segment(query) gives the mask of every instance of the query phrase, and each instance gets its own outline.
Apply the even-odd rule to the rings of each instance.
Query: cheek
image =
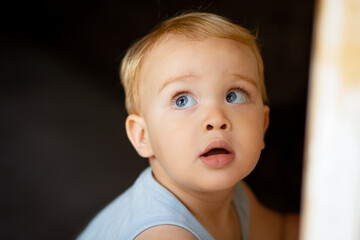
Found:
[[[239,144],[244,145],[244,144],[251,149],[254,149],[256,152],[258,148],[262,148],[263,142],[264,133],[263,122],[263,118],[258,114],[254,112],[248,112],[244,114],[247,117],[241,116],[237,121],[237,130],[236,130],[239,135],[241,139]]]
[[[194,144],[191,144],[194,138],[195,131],[192,122],[188,119],[182,119],[169,117],[165,115],[158,115],[155,119],[151,119],[151,124],[147,127],[149,127],[149,136],[154,153],[157,158],[163,158],[160,156],[174,156],[178,157],[183,158],[186,152],[190,152]]]

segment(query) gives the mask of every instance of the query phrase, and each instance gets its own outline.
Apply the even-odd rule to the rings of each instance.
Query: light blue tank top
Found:
[[[130,240],[134,238],[143,231],[151,227],[159,225],[173,225],[181,227],[189,231],[199,240],[215,240],[199,222],[195,219],[184,205],[171,193],[157,182],[152,175],[151,168],[147,167],[140,175],[132,187],[131,187],[101,211],[90,223],[77,239],[80,240]],[[245,191],[240,183],[236,187],[233,202],[237,211],[241,226],[242,238],[244,240],[248,239],[249,206]]]

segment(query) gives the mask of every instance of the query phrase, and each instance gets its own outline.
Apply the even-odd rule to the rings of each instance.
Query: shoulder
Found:
[[[146,233],[145,238],[149,234],[158,234],[158,231],[169,231],[172,235],[174,231],[178,234],[190,234],[183,228],[192,228],[195,224],[188,222],[188,218],[185,207],[170,193],[156,183],[151,177],[151,172],[146,170],[146,174],[139,177],[135,184],[111,203],[95,217],[84,231],[79,239],[132,239],[136,236],[141,236]],[[175,227],[175,225],[180,226],[182,227]],[[157,237],[154,239],[162,239]],[[164,236],[170,236],[168,234]]]
[[[250,235],[252,240],[261,239],[283,239],[290,240],[298,239],[299,235],[299,214],[295,213],[280,213],[270,209],[261,204],[257,199],[255,195],[250,188],[246,183],[242,182],[244,188],[248,197],[250,206],[250,220],[251,218],[249,229]]]
[[[146,183],[149,173],[146,169],[137,179],[135,183],[128,189],[110,203],[95,216],[81,234],[78,239],[120,239],[131,239],[130,236],[134,236],[133,234],[140,232],[143,225],[147,225],[152,219],[156,210],[160,212],[159,207],[155,207],[154,204],[155,203],[152,188],[143,183]]]
[[[249,235],[251,236],[251,239],[281,239],[282,231],[282,215],[266,207],[260,203],[253,192],[245,182],[241,182],[244,188],[249,201],[250,209]]]
[[[183,228],[177,226],[171,225],[158,225],[160,226],[155,226],[147,229],[139,234],[135,239],[136,240],[149,240],[153,239],[160,240],[166,240],[170,238],[170,236],[172,240],[197,240],[197,238],[192,234],[188,231]]]

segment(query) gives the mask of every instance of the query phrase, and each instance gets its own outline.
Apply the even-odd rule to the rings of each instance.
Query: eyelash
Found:
[[[170,102],[172,104],[174,104],[178,98],[184,95],[190,95],[192,94],[188,91],[187,91],[179,90],[181,91],[176,91],[172,96]],[[231,92],[234,91],[238,91],[244,94],[250,101],[250,96],[251,96],[250,92],[246,89],[242,87],[239,87],[235,88],[231,88],[226,94],[226,95]]]
[[[240,87],[236,87],[238,88],[233,88],[229,90],[226,94],[226,95],[231,92],[233,91],[237,91],[242,93],[246,95],[245,96],[249,99],[247,100],[250,100],[251,94],[246,88]]]
[[[171,98],[170,103],[173,104],[174,104],[179,97],[186,95],[192,95],[187,91],[181,91],[183,90],[175,92]]]

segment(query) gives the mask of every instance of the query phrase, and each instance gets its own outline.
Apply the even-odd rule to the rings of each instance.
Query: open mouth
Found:
[[[216,155],[224,154],[228,154],[231,153],[227,150],[222,148],[216,148],[209,150],[209,151],[202,155],[202,156],[206,157]]]
[[[211,168],[213,168],[217,169],[222,168],[230,164],[234,159],[235,155],[231,149],[231,146],[224,141],[215,141],[211,143],[210,143],[205,150],[200,156],[200,160],[206,165]]]

